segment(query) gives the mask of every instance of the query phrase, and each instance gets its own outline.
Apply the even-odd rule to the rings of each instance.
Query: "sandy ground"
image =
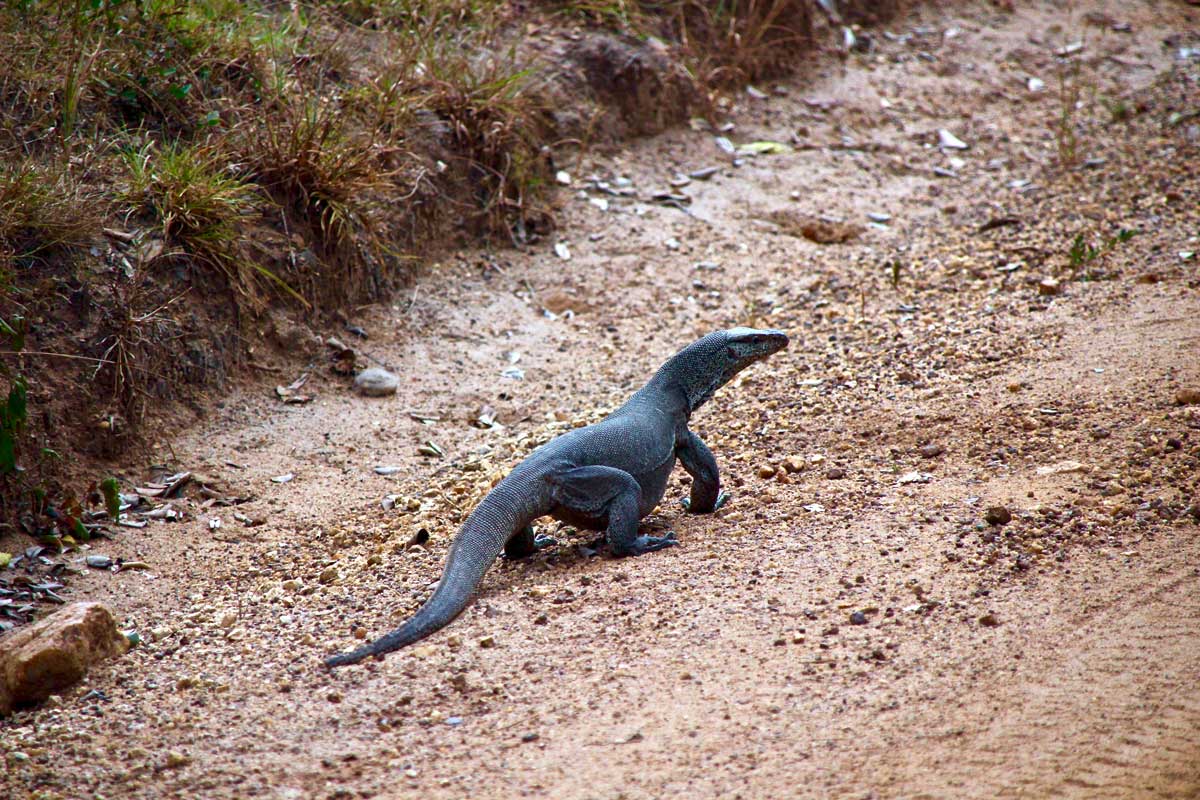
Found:
[[[1200,407],[1175,404],[1178,389],[1200,386],[1200,283],[1194,251],[1200,250],[1200,120],[1170,116],[1200,110],[1200,60],[1178,56],[1200,33],[1200,9],[1180,2],[1096,3],[1093,17],[1048,3],[912,12],[874,35],[874,51],[816,65],[807,79],[738,100],[731,141],[792,141],[798,149],[732,166],[707,130],[683,130],[564,166],[574,177],[559,214],[569,262],[550,250],[463,252],[430,270],[410,294],[356,316],[371,338],[349,342],[403,376],[396,398],[358,398],[318,348],[307,369],[294,355],[312,347],[305,330],[281,330],[293,356],[255,354],[282,371],[223,397],[208,421],[166,443],[152,459],[205,475],[245,504],[207,507],[191,495],[187,521],[122,531],[94,551],[149,562],[150,571],[90,572],[71,582],[70,597],[104,599],[146,643],[48,704],[3,721],[4,797],[1048,798],[1200,798],[1200,527],[1187,508],[1200,502]],[[560,543],[527,562],[496,564],[472,607],[448,629],[383,661],[327,673],[320,658],[395,627],[427,594],[457,526],[488,486],[540,441],[614,408],[675,350],[703,332],[737,324],[782,327],[793,344],[722,391],[692,422],[714,451],[734,500],[717,515],[691,518],[678,509],[679,479],[647,526],[676,530],[681,546],[626,561],[587,553],[590,535],[543,525]],[[1053,51],[1084,41],[1066,86],[1079,86],[1077,167],[1060,169],[1054,128],[1064,109]],[[676,190],[694,198],[686,212],[649,201],[676,175],[712,165],[721,171]],[[1141,233],[1073,266],[1069,253],[1077,233],[1099,246],[1124,227]],[[313,403],[283,406],[272,389],[309,369]],[[818,244],[798,234],[817,216],[848,242]],[[619,191],[626,177],[637,198],[605,194],[586,179],[592,173]],[[970,145],[965,151],[939,147],[939,127]],[[499,427],[475,427],[482,406],[493,407]],[[984,522],[994,505],[1013,515],[1003,527]],[[144,482],[153,470],[131,462],[123,475]],[[432,536],[426,546],[407,546],[421,528]],[[446,457],[418,454],[431,439]]]

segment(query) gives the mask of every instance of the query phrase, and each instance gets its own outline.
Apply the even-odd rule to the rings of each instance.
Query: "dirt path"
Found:
[[[460,253],[391,307],[363,310],[364,350],[404,376],[396,399],[356,398],[314,349],[314,403],[284,407],[266,383],[234,391],[208,423],[184,434],[160,458],[211,476],[250,500],[236,510],[265,524],[244,528],[226,507],[192,507],[189,521],[124,532],[104,552],[150,562],[151,572],[91,573],[73,582],[74,595],[107,600],[148,642],[46,707],[16,714],[0,727],[7,757],[2,781],[15,797],[556,797],[1200,798],[1200,527],[1200,407],[1174,405],[1177,389],[1200,386],[1200,288],[1195,263],[1200,202],[1200,127],[1169,115],[1197,110],[1200,62],[1177,57],[1200,32],[1200,10],[1180,3],[1103,3],[1103,32],[1047,3],[1005,14],[988,5],[912,14],[875,37],[875,52],[828,64],[815,79],[764,100],[744,99],[732,141],[800,139],[801,149],[730,167],[709,132],[682,130],[570,168],[575,181],[560,213],[568,264],[548,250]],[[694,421],[716,455],[735,501],[713,518],[686,518],[672,500],[649,523],[677,530],[682,546],[625,562],[580,552],[588,537],[559,530],[560,546],[528,563],[496,565],[464,618],[423,644],[380,662],[326,674],[319,657],[390,629],[413,610],[438,575],[449,538],[486,487],[539,441],[614,407],[677,347],[709,329],[748,323],[787,328],[794,344],[723,391]],[[1055,49],[1085,33],[1078,169],[1057,169]],[[694,198],[686,213],[647,200],[674,176],[712,164],[724,169],[681,190]],[[1101,244],[1123,227],[1142,233],[1072,267],[1075,234]],[[846,244],[812,243],[813,216],[827,233],[848,222],[858,231]],[[640,200],[602,193],[584,179],[592,172],[618,190],[627,177]],[[971,145],[962,151],[938,147],[939,127]],[[1003,527],[983,522],[993,505],[1013,514]],[[295,351],[309,346],[303,331],[279,332]],[[427,439],[446,450],[442,460],[416,453]],[[490,405],[501,427],[470,425]],[[426,547],[405,547],[420,528],[432,534]]]

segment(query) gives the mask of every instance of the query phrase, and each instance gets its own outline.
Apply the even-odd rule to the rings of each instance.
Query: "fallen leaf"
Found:
[[[737,147],[738,154],[763,155],[780,154],[792,152],[792,148],[788,145],[783,143],[771,141],[756,141],[743,144]]]
[[[1052,465],[1041,466],[1036,469],[1036,475],[1043,476],[1081,472],[1087,471],[1087,467],[1083,463],[1076,461],[1068,460]]]

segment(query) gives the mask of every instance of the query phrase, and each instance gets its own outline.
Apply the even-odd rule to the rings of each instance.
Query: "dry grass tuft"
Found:
[[[353,135],[345,131],[339,108],[316,100],[294,102],[256,129],[247,130],[242,153],[250,175],[284,211],[286,225],[312,244],[317,256],[331,271],[322,277],[319,268],[302,271],[294,264],[292,274],[303,295],[312,299],[331,297],[341,300],[354,296],[358,272],[375,268],[389,249],[377,232],[371,215],[380,195],[389,185],[391,172],[382,161],[383,148],[369,134]]]
[[[8,268],[49,256],[55,251],[84,245],[99,232],[101,213],[95,198],[88,195],[75,177],[53,165],[40,165],[28,159],[14,164],[0,164],[0,285]]]
[[[129,183],[122,197],[155,222],[167,247],[177,247],[190,258],[189,263],[203,271],[198,277],[213,273],[242,300],[254,304],[260,302],[259,284],[264,277],[286,290],[286,286],[278,277],[246,259],[240,244],[241,225],[256,216],[259,196],[255,187],[230,172],[228,156],[218,148],[205,144],[188,146],[175,143],[160,147],[150,143],[126,153]],[[176,255],[168,250],[163,256]]]
[[[511,51],[507,58],[494,54],[472,55],[467,49],[433,53],[421,63],[429,65],[416,88],[414,104],[421,113],[436,120],[445,134],[454,172],[465,177],[473,196],[474,208],[470,213],[476,230],[487,233],[507,233],[511,224],[527,212],[531,198],[544,185],[547,167],[538,154],[549,129],[546,113],[535,98],[529,72],[516,69]]]

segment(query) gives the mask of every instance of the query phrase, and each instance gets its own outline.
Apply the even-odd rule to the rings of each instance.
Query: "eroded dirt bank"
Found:
[[[404,376],[395,399],[356,398],[314,349],[312,404],[282,406],[267,381],[232,394],[208,424],[182,435],[161,457],[255,498],[236,510],[263,525],[243,526],[228,507],[189,506],[190,519],[122,533],[105,551],[152,564],[149,572],[95,573],[73,583],[74,594],[106,600],[149,641],[51,704],[5,720],[6,786],[15,796],[76,797],[1168,797],[1200,797],[1200,522],[1200,407],[1175,404],[1179,389],[1200,386],[1200,292],[1195,261],[1200,202],[1197,61],[1179,54],[1196,43],[1200,10],[1181,3],[1106,4],[1085,17],[1039,3],[1010,13],[982,4],[949,15],[928,9],[896,20],[871,52],[833,63],[811,82],[743,101],[731,141],[795,141],[796,151],[731,163],[708,131],[681,130],[581,164],[562,212],[567,263],[551,252],[463,252],[393,306],[363,310],[364,350]],[[734,324],[772,325],[793,333],[793,345],[721,392],[692,422],[716,454],[734,502],[712,518],[687,518],[673,502],[687,490],[677,479],[651,525],[676,530],[682,546],[623,562],[581,552],[591,537],[558,531],[559,546],[529,562],[494,566],[475,604],[449,629],[380,663],[326,673],[319,657],[390,629],[411,612],[437,577],[450,536],[487,486],[536,443],[619,404],[665,357],[700,333]],[[1055,50],[1081,40],[1074,166],[1063,170]],[[686,212],[650,201],[676,175],[712,165],[718,174],[675,189],[693,198]],[[1013,516],[1005,526],[985,523],[988,508],[1002,506]],[[428,439],[446,451],[442,460],[417,453]],[[488,405],[501,427],[472,426]],[[431,533],[426,547],[405,547],[421,528]],[[943,127],[969,148],[947,147]]]

